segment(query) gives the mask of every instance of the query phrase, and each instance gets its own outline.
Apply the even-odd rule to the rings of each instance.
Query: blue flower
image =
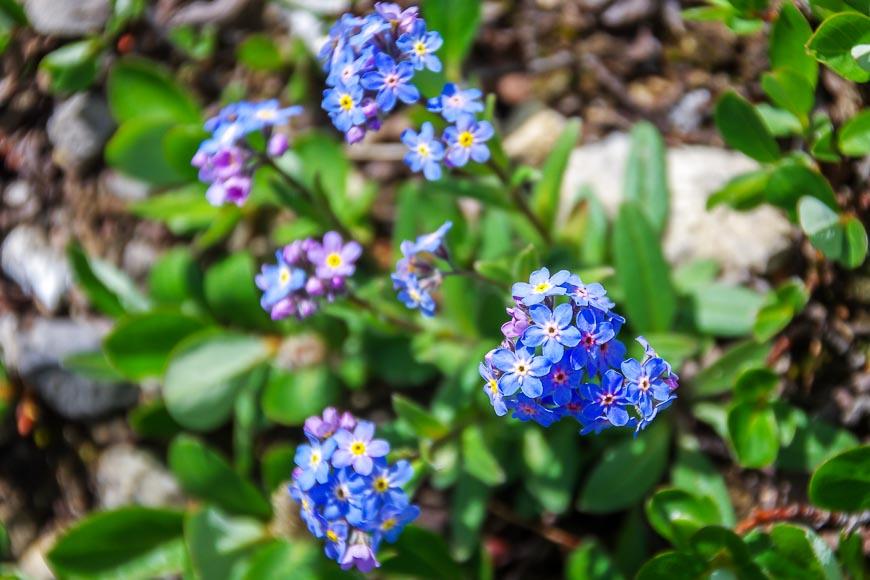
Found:
[[[448,146],[446,157],[448,164],[453,167],[464,167],[470,159],[478,163],[484,163],[490,158],[490,152],[486,142],[495,134],[492,125],[486,121],[477,121],[472,114],[461,114],[458,119],[455,126],[451,126],[445,129],[443,137]]]
[[[667,408],[671,405],[676,398],[675,396],[671,396],[667,399],[656,404],[648,415],[642,416],[637,421],[635,432],[635,438],[639,432],[646,429],[653,421],[656,417],[658,412]]]
[[[399,278],[394,274],[392,278],[399,291],[397,296],[400,301],[410,309],[418,309],[426,316],[434,316],[436,308],[436,304],[430,293],[420,285],[416,276],[411,274],[403,278]]]
[[[564,415],[570,416],[582,422],[582,413],[586,403],[582,396],[581,391],[585,388],[583,385],[579,385],[570,391],[570,398],[564,403],[559,406]]]
[[[548,296],[564,295],[566,290],[562,285],[569,278],[570,274],[567,270],[562,270],[558,272],[551,277],[548,269],[544,267],[532,273],[528,283],[519,282],[512,285],[512,296],[520,301],[527,306],[540,303]]]
[[[366,50],[358,57],[349,46],[344,48],[330,68],[330,72],[326,81],[327,85],[334,87],[340,85],[347,87],[358,85],[360,81],[360,75],[367,67],[373,57],[372,50]]]
[[[609,311],[614,305],[609,299],[603,286],[599,283],[584,284],[579,276],[575,275],[571,275],[566,284],[567,290],[567,295],[571,297],[575,304],[582,307],[591,306],[605,312]]]
[[[553,310],[542,304],[536,304],[530,307],[529,314],[534,324],[526,329],[521,339],[523,344],[530,347],[543,346],[543,355],[553,363],[559,362],[563,356],[565,347],[573,347],[577,345],[581,338],[579,330],[571,324],[574,316],[573,307],[569,302],[558,306]]]
[[[446,221],[434,231],[417,237],[415,242],[411,245],[403,246],[402,250],[405,255],[424,253],[439,254],[444,247],[444,238],[452,227],[452,221]]]
[[[304,270],[290,266],[284,259],[283,251],[279,249],[276,253],[277,265],[266,264],[262,266],[261,273],[255,279],[256,286],[264,292],[260,302],[264,310],[270,310],[282,300],[305,285],[307,276]]]
[[[403,10],[398,4],[394,3],[379,2],[375,4],[375,11],[385,20],[395,27],[400,31],[410,31],[413,27],[417,19],[419,11],[417,7],[413,6]]]
[[[390,505],[404,507],[408,502],[408,498],[402,488],[413,477],[413,469],[407,461],[401,460],[389,467],[385,461],[376,463],[368,482],[367,497],[365,504],[366,510],[370,512],[375,511],[386,505]]]
[[[552,399],[553,404],[560,407],[566,405],[570,402],[575,391],[575,387],[582,377],[582,372],[575,371],[570,362],[570,357],[565,356],[562,360],[556,363],[551,367],[549,372],[543,380],[544,388],[544,394]]]
[[[494,371],[486,364],[480,363],[478,368],[480,376],[484,379],[485,383],[483,387],[484,391],[488,396],[491,404],[495,412],[498,416],[504,416],[507,412],[507,408],[505,404],[504,399],[498,384],[498,380],[495,375]]]
[[[282,108],[277,98],[257,103],[252,103],[249,109],[246,110],[244,114],[240,115],[239,122],[242,126],[242,130],[245,134],[262,130],[266,128],[287,124],[291,118],[300,115],[303,110],[301,106],[295,106]]]
[[[526,396],[533,398],[540,397],[544,389],[540,377],[547,374],[551,366],[549,361],[544,357],[534,355],[534,350],[520,347],[514,351],[503,348],[496,350],[493,354],[492,361],[495,368],[503,372],[499,380],[499,386],[503,395],[508,396],[512,395],[521,389]]]
[[[576,324],[581,336],[577,348],[573,351],[572,361],[576,369],[585,368],[591,374],[598,370],[600,353],[600,346],[613,338],[614,332],[610,323],[604,321],[600,314],[591,309],[580,310],[576,318]]]
[[[601,385],[591,384],[584,384],[582,388],[582,394],[588,402],[583,412],[583,424],[593,424],[600,420],[604,419],[613,426],[618,427],[625,426],[629,421],[629,415],[625,408],[629,402],[624,384],[624,378],[618,371],[610,370],[603,375]]]
[[[481,91],[477,89],[468,89],[464,90],[460,89],[453,83],[447,83],[438,97],[434,97],[428,101],[427,106],[429,111],[441,114],[444,119],[451,123],[456,122],[460,115],[465,114],[473,114],[481,112],[485,109],[481,101],[482,95]]]
[[[442,67],[441,62],[434,54],[443,44],[443,40],[440,34],[435,31],[427,32],[425,22],[417,19],[411,31],[402,35],[398,40],[396,44],[417,70],[427,69],[434,72],[440,72]]]
[[[316,512],[317,505],[310,495],[308,494],[299,487],[298,482],[294,480],[289,487],[290,496],[301,506],[300,514],[310,533],[317,538],[323,538],[326,522],[320,513]]]
[[[365,123],[366,117],[360,105],[363,95],[362,88],[357,85],[351,86],[338,85],[335,87],[324,91],[324,97],[322,103],[323,108],[328,112],[335,126],[338,130],[346,132],[355,126]]]
[[[662,359],[657,357],[648,359],[641,363],[632,358],[623,362],[621,367],[628,386],[628,400],[637,406],[641,416],[646,417],[654,413],[655,401],[664,401],[670,398],[670,389],[664,381],[664,377],[667,370],[666,365]]]
[[[549,427],[560,418],[560,415],[541,405],[533,398],[521,394],[511,403],[512,417],[525,422],[531,420],[545,427]]]
[[[598,372],[602,374],[611,368],[617,368],[621,365],[626,353],[626,346],[619,340],[615,338],[603,343],[598,346],[597,362]]]
[[[324,535],[326,540],[324,550],[327,557],[333,560],[340,562],[345,553],[348,534],[348,525],[344,522],[339,520],[331,522],[327,525]]]
[[[380,53],[375,56],[376,70],[364,74],[361,79],[361,84],[365,89],[377,91],[376,102],[382,111],[387,112],[391,111],[395,106],[397,99],[406,104],[411,104],[420,99],[419,90],[410,82],[414,75],[414,68],[409,62],[396,63],[388,54]]]
[[[412,171],[417,172],[422,171],[425,177],[430,181],[440,179],[442,172],[441,163],[444,157],[444,145],[434,137],[434,128],[430,122],[424,122],[418,135],[412,128],[404,129],[400,139],[410,149],[403,159]]]
[[[389,505],[384,508],[381,513],[380,521],[372,531],[381,535],[390,543],[394,543],[398,538],[405,526],[416,519],[420,513],[420,509],[415,505],[409,505]]]
[[[300,488],[306,491],[312,488],[316,482],[322,484],[327,482],[329,473],[329,460],[336,448],[335,440],[329,439],[322,444],[317,438],[309,438],[310,445],[302,445],[297,448],[295,456],[295,463],[302,471],[297,478]]]
[[[375,36],[390,29],[390,24],[380,15],[376,13],[372,13],[363,18],[360,30],[350,38],[350,44],[355,48],[359,49],[364,45],[368,44]]]
[[[376,540],[367,534],[359,532],[355,532],[351,537],[351,543],[347,547],[340,563],[343,570],[349,570],[354,567],[363,573],[369,573],[371,570],[380,566],[375,554],[377,549]]]
[[[374,459],[386,456],[389,451],[389,446],[386,441],[379,439],[373,439],[375,427],[373,423],[366,421],[360,421],[352,432],[342,429],[333,436],[337,447],[332,457],[332,465],[337,468],[351,465],[358,474],[366,476],[372,472]]]
[[[313,495],[323,507],[323,516],[328,520],[334,520],[338,518],[345,518],[352,525],[358,526],[365,520],[363,511],[367,482],[365,478],[356,474],[349,468],[334,469],[332,474],[325,486],[319,486]]]

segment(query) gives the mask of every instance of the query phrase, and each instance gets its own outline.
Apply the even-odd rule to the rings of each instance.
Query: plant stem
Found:
[[[509,523],[529,530],[547,540],[568,550],[575,550],[581,543],[581,539],[567,531],[557,527],[548,525],[530,522],[521,517],[512,510],[506,505],[496,500],[492,500],[488,505],[487,508],[492,514]]]
[[[524,197],[521,190],[522,184],[512,185],[509,173],[505,171],[494,162],[491,159],[488,164],[498,178],[507,189],[510,198],[517,210],[521,212],[544,240],[549,244],[552,242],[552,237],[550,232],[535,214]]]

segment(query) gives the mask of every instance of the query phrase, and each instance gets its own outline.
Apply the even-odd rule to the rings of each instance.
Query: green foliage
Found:
[[[859,512],[870,508],[870,446],[864,445],[857,448],[843,452],[828,460],[816,469],[809,484],[809,496],[812,503],[826,509],[850,512]]]
[[[580,137],[581,125],[579,120],[575,119],[570,121],[562,132],[542,169],[540,180],[535,186],[531,199],[531,205],[533,210],[545,225],[554,224],[560,198],[562,179],[567,166],[570,154]]]
[[[728,145],[761,162],[773,162],[780,158],[781,153],[776,142],[764,124],[761,118],[750,103],[733,91],[728,91],[718,101],[715,112],[715,121],[717,127]]]
[[[439,30],[445,43],[438,53],[444,62],[446,75],[451,79],[458,80],[461,74],[461,65],[472,45],[482,16],[482,2],[478,0],[431,0],[423,3],[423,14],[430,30]]]
[[[98,62],[104,47],[100,39],[93,38],[79,41],[64,45],[45,56],[40,62],[39,67],[51,79],[51,88],[53,92],[64,93],[79,91],[87,88],[93,84],[98,74]]]
[[[631,144],[626,169],[624,198],[639,203],[645,211],[650,222],[658,232],[662,232],[667,221],[669,208],[669,199],[664,141],[655,126],[649,123],[641,122],[634,126],[631,133]]]
[[[854,46],[870,42],[870,16],[851,12],[846,12],[826,18],[815,32],[807,45],[809,52],[819,61],[841,76],[849,80],[862,83],[870,80],[870,71],[864,70],[852,54]]]

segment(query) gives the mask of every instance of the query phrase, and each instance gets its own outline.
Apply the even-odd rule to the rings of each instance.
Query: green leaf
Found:
[[[833,554],[827,544],[813,532],[805,528],[790,524],[780,524],[774,525],[769,534],[770,545],[762,552],[756,556],[756,561],[774,578],[793,578],[825,580],[840,580],[842,577]]]
[[[569,508],[576,481],[579,474],[580,460],[577,450],[577,429],[567,424],[560,424],[545,431],[535,428],[527,428],[523,430],[522,441],[522,459],[526,469],[523,479],[524,486],[540,505],[547,511],[558,514],[563,512]]]
[[[449,432],[449,428],[428,411],[409,399],[395,393],[392,398],[393,408],[397,416],[406,422],[418,437],[433,439],[438,439],[445,436]]]
[[[729,180],[722,188],[715,192],[707,199],[706,206],[708,210],[723,204],[738,210],[744,211],[755,208],[765,201],[765,194],[771,171],[767,167],[757,170],[739,175]]]
[[[106,355],[113,366],[131,380],[140,380],[148,377],[162,375],[168,361],[170,352],[181,340],[202,329],[206,325],[200,320],[172,312],[154,311],[121,319],[112,331],[105,339],[103,345]]]
[[[663,537],[679,548],[687,546],[689,540],[692,535],[706,525],[721,524],[720,514],[715,504],[709,498],[695,495],[683,489],[668,488],[657,491],[646,503],[646,512],[650,525]]]
[[[98,61],[103,49],[103,42],[98,38],[90,38],[64,45],[45,56],[39,63],[39,69],[48,75],[51,81],[51,90],[56,93],[66,93],[80,91],[90,87],[95,81],[98,71]]]
[[[253,257],[248,252],[235,252],[206,271],[204,283],[205,296],[208,305],[217,318],[243,328],[259,329],[267,327],[269,323],[268,318],[260,303],[260,292],[254,284],[255,270]]]
[[[100,382],[123,382],[125,378],[110,364],[104,352],[102,350],[93,352],[79,352],[63,358],[62,365],[65,369]],[[4,378],[1,372],[0,374],[0,379]]]
[[[870,154],[870,109],[865,109],[847,121],[842,127],[838,135],[838,146],[840,151],[844,154],[849,156],[860,157]]]
[[[761,84],[764,91],[776,105],[794,114],[806,125],[808,124],[808,114],[814,105],[814,88],[806,78],[799,73],[788,69],[782,69],[762,74]]]
[[[640,333],[670,331],[676,312],[676,298],[669,276],[669,268],[663,256],[658,236],[641,208],[634,202],[624,202],[621,207],[614,228],[613,252],[617,278],[625,293],[626,302],[625,307],[633,328]]]
[[[626,168],[624,191],[625,199],[635,201],[645,211],[650,223],[659,233],[663,231],[668,217],[669,199],[664,141],[655,126],[647,122],[642,122],[635,125],[631,132],[631,143]]]
[[[870,17],[863,14],[847,12],[825,19],[812,36],[807,46],[811,55],[841,76],[855,82],[864,83],[870,80],[870,72],[862,68],[851,53],[853,47],[860,44],[866,44],[870,39]]]
[[[717,360],[697,374],[692,382],[694,393],[701,396],[710,396],[719,394],[730,390],[739,374],[744,370],[751,367],[763,365],[771,348],[768,344],[761,344],[750,340],[735,344]]]
[[[198,180],[198,169],[192,165],[192,160],[202,142],[210,136],[198,123],[188,125],[178,125],[171,128],[164,136],[162,142],[162,150],[164,158],[171,167],[180,175],[185,177],[187,181],[192,182]]]
[[[801,227],[814,246],[825,254],[828,259],[838,260],[842,257],[844,249],[844,232],[839,215],[826,205],[813,197],[806,196],[801,198],[798,204],[798,214]]]
[[[260,522],[249,518],[231,517],[211,506],[186,516],[184,527],[185,537],[189,555],[195,578],[214,580],[234,580],[244,577],[250,564],[250,560],[255,551],[268,540],[267,532]]]
[[[152,267],[149,276],[149,286],[151,298],[160,303],[177,305],[189,300],[200,301],[203,295],[203,279],[202,274],[191,252],[183,246],[179,246],[170,250],[159,258]]]
[[[98,579],[103,578],[139,578],[144,579],[179,574],[183,568],[185,557],[183,538],[183,515],[176,511],[138,507],[125,507],[117,510],[97,513],[79,522],[59,539],[47,556],[50,566],[61,577]]]
[[[129,208],[132,213],[142,218],[161,221],[175,234],[182,235],[206,228],[214,222],[222,209],[209,204],[205,196],[206,188],[205,184],[195,183],[130,204]]]
[[[687,553],[668,551],[657,555],[645,563],[636,576],[635,580],[660,580],[666,578],[670,580],[696,580],[706,569],[705,563],[695,556]]]
[[[773,162],[780,158],[780,151],[776,142],[765,126],[761,118],[750,103],[733,91],[728,91],[718,101],[715,112],[715,122],[726,143],[731,147],[738,150],[760,162]]]
[[[275,41],[269,36],[265,34],[251,34],[237,47],[236,56],[239,61],[249,69],[257,71],[276,71],[281,69],[284,65],[284,61],[279,48]]]
[[[516,281],[524,281],[528,280],[531,273],[539,268],[541,263],[541,256],[536,246],[530,244],[517,254],[513,262],[512,269],[513,279]]]
[[[236,473],[226,460],[199,440],[187,435],[180,435],[172,443],[169,450],[168,461],[170,467],[182,486],[188,493],[215,504],[224,510],[232,514],[253,516],[265,520],[272,515],[271,505],[255,486]]]
[[[271,446],[262,454],[261,468],[263,484],[268,491],[272,492],[289,480],[295,465],[294,459],[295,455],[295,446],[284,443],[279,443]]]
[[[854,216],[850,216],[846,218],[844,225],[845,235],[845,247],[840,261],[846,267],[852,269],[859,267],[864,261],[867,255],[868,247],[868,238],[866,230],[864,226],[858,218]]]
[[[768,130],[774,137],[797,136],[802,134],[803,128],[800,120],[793,114],[785,110],[774,107],[766,103],[760,103],[755,106],[756,110],[761,117]]]
[[[809,498],[814,505],[830,510],[850,512],[858,512],[870,509],[870,445],[865,445],[839,454],[820,465],[813,474],[809,484]]]
[[[834,134],[833,125],[829,116],[823,111],[818,111],[813,115],[811,127],[811,147],[810,151],[813,157],[822,161],[833,163],[839,162],[840,157],[834,146]]]
[[[719,283],[715,283],[697,291],[694,295],[694,312],[696,326],[701,332],[718,336],[736,337],[748,334],[752,331],[756,316],[764,301],[764,296],[747,288]]]
[[[339,392],[339,385],[334,375],[324,365],[291,371],[273,369],[262,396],[262,406],[266,417],[279,424],[292,426],[301,425],[307,417],[321,412],[323,408],[335,402]]]
[[[785,328],[792,318],[803,310],[809,298],[806,288],[801,280],[795,279],[784,283],[773,293],[767,299],[764,306],[759,310],[754,327],[754,333],[758,341],[764,341],[768,340]]]
[[[712,259],[697,259],[677,267],[673,273],[673,283],[676,290],[683,295],[691,295],[700,289],[709,285],[715,280],[719,272],[720,267],[717,261]]]
[[[766,578],[752,559],[753,555],[743,540],[732,531],[719,526],[708,526],[698,531],[690,540],[690,547],[693,553],[706,562],[707,571],[710,573],[708,577],[718,578],[722,572],[721,577],[730,578],[734,577],[747,580],[762,580]]]
[[[785,69],[793,71],[801,75],[811,87],[815,87],[818,76],[818,66],[814,58],[808,54],[805,48],[812,34],[812,29],[798,8],[791,4],[784,4],[780,10],[778,17],[772,28],[769,46],[771,66],[774,69]]]
[[[383,562],[381,573],[435,580],[452,579],[461,580],[468,577],[454,561],[442,536],[434,532],[412,525],[404,530],[395,545],[397,554]]]
[[[639,501],[661,478],[666,468],[670,434],[668,427],[664,422],[654,425],[636,438],[626,439],[606,449],[602,458],[592,470],[580,494],[577,507],[582,511],[593,513],[609,513],[621,510]]]
[[[127,312],[135,312],[144,310],[149,307],[149,302],[138,290],[133,282],[122,272],[107,262],[86,255],[79,243],[72,243],[68,248],[67,253],[77,283],[84,291],[92,305],[109,316],[118,317]]]
[[[771,399],[769,398],[774,392],[780,381],[778,375],[766,367],[760,367],[758,368],[750,368],[740,374],[735,385],[734,395],[734,400],[738,402],[758,402],[763,403]]]
[[[162,399],[156,400],[138,405],[128,414],[128,422],[135,433],[141,438],[158,440],[167,442],[183,430],[181,426],[170,416]]]
[[[476,552],[481,540],[481,529],[486,519],[489,494],[489,487],[478,479],[467,474],[462,474],[459,479],[453,494],[451,508],[451,552],[456,559],[461,562],[468,560]]]
[[[777,458],[777,466],[783,470],[796,471],[810,473],[824,461],[843,451],[856,447],[859,443],[856,437],[846,429],[839,428],[819,418],[808,418],[802,410],[795,408],[790,408],[790,418],[795,427],[794,435],[789,442],[785,442]]]
[[[757,468],[765,467],[775,462],[779,449],[779,438],[777,424],[774,412],[770,406],[752,401],[738,402],[731,408],[728,415],[728,427],[730,440],[739,463],[742,467]]]
[[[162,186],[185,183],[190,181],[190,174],[188,170],[181,172],[169,161],[164,153],[164,139],[177,124],[175,120],[159,117],[155,118],[144,116],[124,122],[108,143],[105,150],[106,161],[109,165],[130,176],[153,185]]]
[[[707,498],[715,504],[719,515],[719,522],[726,526],[733,526],[735,522],[735,516],[726,484],[723,477],[716,468],[702,452],[685,444],[681,444],[677,452],[677,456],[671,472],[671,480],[673,485],[697,496]]]
[[[821,201],[831,208],[836,210],[838,206],[834,192],[827,179],[819,172],[806,166],[800,161],[789,159],[780,163],[775,167],[770,175],[766,190],[766,197],[769,202],[788,211],[791,216],[795,215],[797,204],[801,196],[811,196]]]
[[[594,538],[583,540],[581,545],[569,554],[566,566],[565,576],[567,580],[624,580],[624,577],[605,550]]]
[[[121,123],[142,117],[169,120],[168,126],[174,124],[200,124],[202,119],[200,109],[190,94],[174,80],[166,69],[156,63],[142,59],[126,58],[116,63],[110,72],[107,83],[107,94],[111,110],[116,120]]]
[[[581,129],[581,123],[579,119],[571,119],[566,125],[556,142],[541,171],[541,178],[534,187],[530,200],[530,204],[532,209],[546,227],[554,227],[560,198],[561,186],[570,156],[580,137]]]
[[[423,14],[426,18],[428,29],[437,31],[442,35],[444,42],[438,54],[444,62],[447,74],[454,81],[460,81],[462,62],[470,49],[478,29],[482,14],[482,0],[429,0],[423,6]]]
[[[245,580],[257,580],[286,577],[292,571],[293,580],[319,580],[323,577],[318,573],[317,565],[325,560],[319,550],[314,543],[304,541],[279,539],[258,550],[251,558],[250,567],[244,576]],[[331,561],[328,565],[336,565]]]
[[[219,426],[229,417],[240,385],[240,377],[270,357],[270,350],[264,339],[226,332],[203,331],[187,338],[173,351],[166,373],[163,395],[168,409],[173,418],[188,429],[205,431]]]
[[[464,429],[462,433],[462,441],[463,467],[465,471],[487,485],[492,486],[500,485],[506,481],[506,476],[498,460],[489,448],[481,427],[472,425]]]

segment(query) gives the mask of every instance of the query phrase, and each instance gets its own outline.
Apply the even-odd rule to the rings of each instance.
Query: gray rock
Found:
[[[109,448],[100,455],[95,473],[96,496],[99,507],[106,509],[111,509],[127,505],[139,505],[151,507],[170,506],[184,506],[185,498],[177,482],[170,472],[150,453],[127,444],[118,444]]]
[[[18,373],[24,383],[32,387],[47,404],[59,414],[71,420],[91,420],[133,406],[139,398],[138,389],[132,385],[77,374],[64,366],[63,360],[74,354],[95,351],[99,349],[103,337],[111,327],[111,322],[104,320],[82,320],[37,318],[29,328],[22,329],[11,315],[0,320],[0,346],[5,361],[11,370]]]
[[[55,312],[71,284],[70,270],[66,257],[63,253],[49,245],[45,235],[41,229],[30,225],[20,225],[11,231],[3,242],[0,258],[3,272],[17,284],[27,295],[35,298],[43,308],[50,312]]]
[[[114,131],[115,125],[108,107],[102,97],[87,93],[79,93],[56,106],[47,126],[47,133],[54,148],[53,159],[59,166],[68,171],[80,173],[85,170],[101,156],[105,144]]]
[[[716,260],[722,267],[724,278],[733,281],[745,279],[749,271],[763,271],[770,258],[789,246],[792,226],[781,212],[771,207],[761,207],[744,213],[722,206],[706,211],[706,199],[734,176],[757,168],[756,162],[739,153],[707,146],[686,146],[667,150],[668,180],[671,194],[669,223],[664,240],[664,256],[673,264],[678,265],[704,258]],[[629,145],[628,135],[614,132],[602,141],[576,148],[571,156],[562,187],[562,208],[567,211],[580,187],[589,184],[611,216],[615,214],[623,198],[623,181]]]
[[[519,124],[507,137],[504,142],[505,151],[511,157],[517,157],[530,164],[541,165],[551,151],[562,132],[567,122],[564,116],[554,110],[546,108],[538,111],[531,115]]]
[[[712,98],[710,91],[706,89],[701,88],[692,91],[686,94],[673,108],[669,114],[668,119],[674,128],[684,133],[689,133],[699,128],[703,120],[703,116]]]
[[[655,12],[657,8],[657,3],[650,0],[617,0],[606,9],[601,17],[603,23],[609,27],[626,27],[638,23],[651,17]]]
[[[109,0],[25,0],[24,6],[30,25],[39,33],[61,37],[78,37],[98,32],[102,29],[110,16],[111,8]]]
[[[27,181],[19,179],[12,182],[5,188],[3,195],[3,199],[8,207],[20,207],[26,203],[31,199],[33,194],[31,186]]]
[[[146,183],[113,170],[105,170],[100,177],[100,184],[106,193],[126,202],[139,201],[147,198],[152,188]]]

